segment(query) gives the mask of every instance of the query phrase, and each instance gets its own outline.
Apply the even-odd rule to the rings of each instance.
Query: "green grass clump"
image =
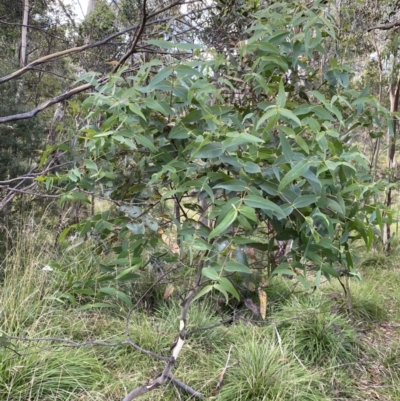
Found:
[[[0,400],[23,401],[29,400],[36,401],[64,401],[77,399],[78,394],[84,395],[101,388],[104,381],[101,364],[90,350],[56,349],[43,351],[35,347],[27,350],[21,349],[22,356],[18,356],[11,351],[3,349],[0,354]]]
[[[312,293],[302,288],[298,282],[277,277],[271,279],[265,289],[268,297],[266,320],[245,308],[243,301],[231,300],[227,306],[215,293],[195,301],[190,307],[187,324],[190,335],[174,366],[173,375],[210,399],[222,401],[271,400],[348,400],[361,401],[377,399],[387,401],[400,399],[400,266],[398,255],[376,254],[369,255],[359,268],[363,281],[350,280],[351,303],[343,294],[343,289],[334,278]],[[12,238],[12,247],[3,258],[0,277],[0,333],[14,336],[67,338],[77,341],[99,340],[113,342],[124,341],[128,305],[115,297],[100,298],[114,304],[112,308],[78,311],[67,298],[60,298],[60,293],[78,289],[112,285],[125,292],[134,304],[154,281],[151,272],[143,272],[141,278],[119,283],[106,277],[109,273],[100,271],[100,264],[107,261],[107,256],[96,254],[91,243],[76,244],[68,240],[60,248],[64,252],[54,253],[54,240],[47,224],[29,219]],[[72,349],[59,342],[28,342],[12,340],[0,347],[0,401],[65,401],[69,400],[96,401],[121,401],[127,392],[149,381],[165,367],[164,362],[148,357],[127,344],[114,347],[88,346]],[[182,292],[182,272],[177,270],[168,278],[175,288],[174,293],[164,300],[165,283],[153,288],[132,314],[129,324],[130,337],[142,348],[170,357],[170,346],[178,334]],[[162,387],[143,396],[141,400],[161,401],[192,400],[190,396],[170,382]],[[98,301],[89,295],[74,293],[77,307]],[[230,366],[225,373],[221,390],[215,391],[231,345]],[[252,288],[244,287],[246,296],[258,305],[257,278]],[[52,259],[56,261],[53,272],[42,270]],[[236,316],[235,320],[222,326],[217,324],[230,316]],[[197,330],[208,326],[213,326],[208,330]]]
[[[296,357],[313,365],[326,366],[333,364],[337,364],[350,363],[356,360],[359,350],[359,344],[357,340],[355,331],[344,317],[329,311],[330,303],[325,302],[320,293],[311,296],[295,298],[285,304],[280,311],[276,313],[275,318],[277,322],[275,330],[276,337],[281,338],[283,343],[288,345]]]
[[[231,368],[228,372],[218,400],[223,401],[251,401],[256,400],[261,401],[272,400],[277,401],[302,400],[306,401],[319,400],[329,400],[330,398],[324,395],[324,389],[325,383],[321,375],[308,369],[297,361],[290,350],[284,345],[279,346],[273,338],[256,334],[253,330],[249,330],[248,336],[234,346],[232,353],[232,360],[238,360],[238,365]]]

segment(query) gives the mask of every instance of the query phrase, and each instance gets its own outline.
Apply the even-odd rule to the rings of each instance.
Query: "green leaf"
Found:
[[[221,156],[223,152],[222,149],[222,144],[218,142],[211,142],[213,143],[208,143],[195,150],[192,154],[191,159],[198,158],[206,158],[204,159],[215,158]]]
[[[251,270],[246,266],[240,263],[233,261],[228,261],[224,267],[224,270],[228,272],[239,272],[249,274],[251,274]]]
[[[283,81],[281,78],[279,86],[279,90],[276,103],[279,109],[284,108],[286,104],[286,95]]]
[[[303,159],[297,164],[284,176],[279,184],[278,189],[280,191],[281,191],[288,185],[299,178],[303,176],[309,169],[309,165],[307,160]]]
[[[248,173],[260,173],[261,171],[260,167],[256,164],[252,162],[246,162],[244,166],[244,170]]]
[[[159,102],[151,98],[144,98],[144,103],[149,109],[157,111],[165,115],[170,115],[174,114],[174,111],[164,102]]]
[[[132,103],[129,103],[129,109],[135,114],[139,116],[144,120],[146,121],[146,119],[145,117],[139,108],[139,107]]]
[[[215,189],[221,188],[227,190],[227,191],[242,192],[246,190],[247,189],[247,185],[244,181],[238,180],[231,180],[226,183],[219,184],[213,187]]]
[[[308,281],[301,275],[297,275],[296,278],[303,286],[305,289],[310,290],[311,290],[311,287]]]
[[[219,284],[214,284],[214,288],[221,292],[225,297],[226,301],[226,303],[227,305],[229,301],[229,297],[227,292],[223,286]]]
[[[214,238],[220,235],[228,228],[229,228],[236,219],[238,214],[237,209],[232,207],[225,216],[223,220],[216,226],[214,230],[212,230],[208,237],[210,239]]]
[[[118,298],[128,306],[131,307],[133,306],[131,299],[123,292],[116,289],[112,287],[103,287],[98,290],[98,293],[106,294],[108,295],[115,296]]]
[[[277,117],[279,113],[279,109],[275,106],[270,106],[267,110],[265,114],[263,114],[257,123],[256,129],[257,127],[257,129],[268,119],[273,118],[274,124],[274,126],[276,121],[277,121],[276,115]]]
[[[76,309],[78,311],[82,311],[94,308],[109,308],[114,306],[107,303],[94,303],[92,304],[87,304]]]
[[[328,275],[336,278],[339,277],[339,274],[337,270],[328,264],[327,263],[323,263],[321,266],[321,268],[322,272],[328,274]]]
[[[119,210],[124,213],[126,213],[130,216],[134,218],[135,218],[139,217],[142,213],[142,209],[140,207],[136,206],[120,206]]]
[[[278,111],[279,114],[284,117],[294,122],[300,127],[302,126],[301,122],[297,116],[291,111],[287,109],[283,109],[279,108]]]
[[[212,285],[208,285],[204,287],[196,294],[197,295],[193,298],[193,302],[194,301],[200,298],[212,290],[215,287]]]
[[[174,43],[169,41],[161,40],[147,40],[146,42],[152,45],[158,46],[158,47],[166,49],[178,49],[183,50],[202,49],[202,46],[198,44],[190,43]]]
[[[287,162],[292,162],[294,157],[292,149],[286,137],[283,133],[280,132],[279,135],[280,142],[282,147],[282,152],[284,157]]]
[[[299,197],[293,203],[293,207],[296,208],[300,208],[305,207],[317,202],[317,197],[314,195],[303,195]]]
[[[237,291],[231,282],[225,277],[221,277],[219,281],[219,283],[227,292],[231,294],[238,300],[240,300],[240,297]]]
[[[150,89],[154,87],[172,74],[173,70],[170,68],[166,67],[161,70],[153,77],[148,86],[149,90]]]
[[[97,164],[94,161],[87,159],[83,161],[85,162],[84,163],[86,167],[90,170],[93,170],[97,172],[98,170]]]
[[[158,222],[154,219],[152,218],[148,215],[144,215],[142,218],[144,224],[151,229],[151,230],[156,232],[157,231],[159,226],[158,227]]]
[[[157,152],[157,148],[155,147],[153,142],[149,138],[145,136],[140,134],[136,134],[135,137],[134,137],[137,142],[146,148],[153,152]]]
[[[277,266],[272,272],[272,276],[277,275],[286,275],[295,276],[295,274],[293,270],[289,269],[290,265],[289,263],[285,262]]]
[[[217,281],[219,280],[219,276],[217,272],[214,269],[210,268],[203,268],[202,271],[202,275],[212,280]]]
[[[244,216],[248,219],[252,221],[257,223],[258,221],[257,217],[255,213],[255,209],[251,207],[245,205],[241,205],[238,210],[240,214]]]
[[[269,212],[276,216],[279,220],[286,217],[284,212],[283,211],[279,206],[272,202],[260,196],[254,195],[247,195],[243,200],[246,205],[257,209],[261,209],[267,212]]]

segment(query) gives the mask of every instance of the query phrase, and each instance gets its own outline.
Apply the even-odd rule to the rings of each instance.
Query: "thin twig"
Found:
[[[229,349],[227,359],[225,365],[225,367],[223,368],[219,377],[219,380],[216,387],[215,392],[217,393],[219,392],[223,382],[224,377],[228,368],[231,355],[232,347],[233,347],[232,344],[231,344]]]

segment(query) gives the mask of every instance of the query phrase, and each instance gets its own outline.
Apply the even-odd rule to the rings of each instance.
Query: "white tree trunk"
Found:
[[[28,26],[27,28],[29,17],[29,0],[24,0],[23,17],[22,27],[21,32],[21,40],[20,61],[20,66],[22,67],[26,65],[27,61],[27,40]]]
[[[95,5],[95,0],[89,0],[88,3],[86,15],[86,18],[93,9],[94,9]]]

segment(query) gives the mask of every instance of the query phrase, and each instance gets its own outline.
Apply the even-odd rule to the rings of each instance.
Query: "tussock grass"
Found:
[[[356,338],[356,332],[351,326],[348,320],[336,313],[330,313],[331,303],[325,300],[321,295],[321,292],[307,297],[293,298],[278,312],[274,315],[277,321],[276,328],[276,335],[281,337],[284,344],[288,344],[290,350],[299,358],[303,361],[306,361],[312,365],[325,366],[354,362],[358,354],[358,342]]]
[[[344,296],[342,288],[336,280],[322,285],[320,289],[311,294],[297,285],[293,290],[294,280],[273,278],[266,289],[268,296],[267,320],[256,317],[240,303],[216,304],[215,294],[194,303],[189,313],[188,330],[213,326],[234,312],[253,321],[239,320],[207,330],[192,330],[173,372],[176,377],[215,400],[227,401],[266,400],[400,400],[400,256],[372,253],[359,263],[363,282],[350,281],[351,305]],[[45,220],[32,216],[12,232],[12,245],[4,255],[1,266],[0,309],[0,330],[9,335],[29,337],[51,337],[68,338],[78,341],[102,340],[112,342],[124,341],[127,307],[119,301],[114,308],[79,311],[71,307],[70,300],[59,297],[60,293],[71,291],[81,282],[87,287],[108,284],[98,266],[107,261],[107,255],[94,253],[90,242],[73,247],[74,241],[61,245],[58,256],[54,251],[54,239]],[[146,382],[163,369],[163,363],[149,358],[128,346],[68,348],[59,343],[13,341],[0,348],[0,400],[19,401],[59,400],[110,401],[121,400],[127,391]],[[156,286],[140,307],[133,314],[129,325],[131,338],[142,347],[167,356],[178,331],[180,308],[178,283],[175,293],[165,301],[162,296],[166,286]],[[140,398],[155,401],[190,400],[189,396],[171,383]],[[120,289],[129,294],[134,303],[149,286],[155,273],[148,272],[142,279],[121,284]],[[231,344],[232,348],[230,363],[220,392],[215,390]],[[78,306],[92,301],[89,296],[74,295]],[[56,260],[53,271],[47,272],[42,269],[52,260]],[[246,293],[257,304],[258,298]]]

